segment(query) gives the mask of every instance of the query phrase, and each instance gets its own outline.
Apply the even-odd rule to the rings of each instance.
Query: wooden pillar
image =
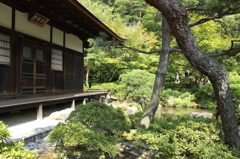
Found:
[[[73,100],[72,103],[71,108],[74,109],[75,109],[75,100]]]
[[[83,99],[83,104],[86,105],[86,98]]]
[[[43,118],[43,105],[41,103],[37,108],[37,120],[42,120]]]
[[[101,94],[99,97],[99,102],[101,102],[102,98]]]
[[[107,105],[108,101],[108,92],[105,96],[105,102]]]

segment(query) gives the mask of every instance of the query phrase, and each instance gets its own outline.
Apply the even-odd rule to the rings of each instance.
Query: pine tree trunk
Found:
[[[170,30],[166,21],[164,17],[162,19],[162,50],[160,53],[160,58],[158,68],[156,72],[155,80],[152,94],[151,99],[148,105],[144,111],[142,118],[140,122],[140,127],[144,128],[148,128],[149,125],[152,121],[158,107],[159,103],[159,99],[158,94],[162,93],[167,73],[167,69],[169,60],[170,52],[170,40],[171,36],[170,34]]]
[[[156,8],[161,11],[164,16],[169,24],[170,28],[176,39],[180,48],[183,52],[185,56],[194,68],[195,68],[203,74],[207,76],[211,82],[214,89],[215,96],[217,101],[217,108],[221,117],[223,127],[223,131],[225,136],[225,141],[229,146],[234,147],[240,150],[240,137],[238,133],[238,128],[236,115],[234,110],[233,103],[230,92],[228,76],[228,72],[224,67],[217,62],[212,59],[207,55],[201,51],[197,44],[195,39],[190,30],[188,24],[188,18],[185,7],[180,4],[177,0],[167,0],[169,1],[161,0],[144,0],[148,3]]]

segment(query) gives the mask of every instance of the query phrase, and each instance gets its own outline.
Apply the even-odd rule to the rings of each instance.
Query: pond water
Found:
[[[188,117],[189,113],[192,112],[199,112],[201,113],[206,112],[215,114],[213,113],[215,112],[212,112],[206,109],[194,108],[181,108],[167,107],[163,107],[159,109],[158,109],[155,115],[156,117],[161,118],[163,114],[164,114],[174,117],[180,116],[183,117]]]

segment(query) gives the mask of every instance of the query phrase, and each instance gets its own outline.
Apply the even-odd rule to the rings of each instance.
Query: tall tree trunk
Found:
[[[87,62],[88,65],[87,66],[86,79],[86,85],[89,89],[90,86],[89,84],[89,80],[90,66],[90,59],[88,59]]]
[[[160,58],[158,68],[156,72],[154,86],[152,94],[151,99],[148,105],[144,111],[142,118],[140,122],[140,127],[144,128],[148,128],[149,125],[152,121],[159,104],[159,100],[158,94],[162,93],[167,73],[167,69],[169,60],[170,52],[170,42],[171,38],[170,31],[168,24],[165,18],[163,16],[162,21],[162,48],[160,54]]]
[[[240,137],[238,133],[238,128],[236,115],[234,110],[233,103],[230,92],[228,76],[228,72],[224,67],[200,50],[193,35],[192,34],[188,25],[188,18],[187,13],[185,7],[176,0],[144,0],[148,3],[156,8],[162,12],[168,23],[172,32],[177,40],[178,44],[185,56],[191,64],[196,69],[208,77],[212,84],[217,102],[217,108],[221,117],[223,127],[223,131],[225,136],[225,141],[229,146],[234,147],[240,150]]]
[[[111,76],[108,81],[108,82],[112,82],[113,79],[117,71],[117,69],[114,65],[113,67],[113,70]]]

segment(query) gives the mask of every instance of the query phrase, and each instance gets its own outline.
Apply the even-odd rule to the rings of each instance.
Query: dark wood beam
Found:
[[[18,10],[22,12],[26,12],[27,11],[26,8],[19,5],[9,0],[0,0],[0,2],[1,2],[9,6]]]

